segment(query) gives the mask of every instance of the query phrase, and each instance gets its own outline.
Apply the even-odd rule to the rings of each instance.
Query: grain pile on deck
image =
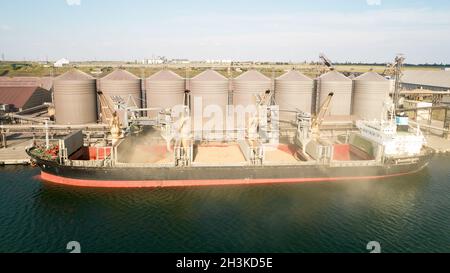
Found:
[[[284,151],[277,149],[267,149],[265,153],[265,157],[266,161],[272,162],[283,163],[290,163],[297,162],[297,160],[290,154]]]
[[[205,146],[197,146],[197,152],[195,157],[194,162],[199,163],[206,163],[210,164],[223,163],[234,163],[245,162],[245,158],[242,153],[238,145],[222,145],[218,146],[210,145]]]

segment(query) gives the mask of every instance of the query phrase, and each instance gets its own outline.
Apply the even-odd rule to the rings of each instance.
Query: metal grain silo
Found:
[[[140,108],[142,104],[141,101],[141,80],[136,76],[125,70],[119,69],[114,71],[108,75],[102,78],[99,82],[99,90],[101,90],[105,96],[109,97],[112,101],[116,103],[120,101],[130,107],[136,107]],[[118,111],[121,122],[123,123],[126,112],[127,111],[121,110]]]
[[[167,70],[162,70],[153,75],[146,79],[146,88],[147,104],[147,108],[172,108],[177,105],[182,105],[184,101],[184,95],[186,86],[186,81],[181,77],[175,73],[171,71]]]
[[[336,71],[331,71],[325,74],[324,74],[317,78],[317,89],[319,100],[319,104],[315,104],[318,110],[325,101],[330,93],[333,92],[334,96],[329,110],[328,115],[351,115],[352,97],[352,80],[351,80],[342,74]]]
[[[279,77],[275,81],[275,98],[276,102],[279,106],[280,110],[286,110],[295,111],[300,110],[311,114],[314,88],[314,81],[298,71],[292,70]],[[295,120],[296,113],[280,112],[280,120]]]
[[[212,110],[211,106],[217,106],[221,109],[223,118],[225,116],[226,112],[226,107],[228,103],[229,80],[217,72],[213,70],[207,70],[191,79],[190,83],[191,93],[191,102],[194,115],[196,114],[196,103],[200,97],[202,100],[202,107],[203,111],[208,108]]]
[[[56,78],[54,84],[55,120],[57,124],[72,125],[77,125],[93,123],[97,123],[97,106],[96,79],[83,72],[76,69],[74,69]]]
[[[194,119],[193,125],[195,130],[203,129],[203,137],[213,137],[213,134],[205,135],[207,130],[218,130],[221,132],[225,128],[227,112],[229,84],[229,80],[217,72],[211,69],[208,69],[190,80],[191,102],[191,107]],[[205,124],[210,124],[211,128],[206,128]],[[198,124],[201,122],[202,127]]]
[[[272,80],[259,72],[255,70],[250,70],[243,74],[233,80],[233,104],[236,106],[241,105],[245,107],[249,105],[255,105],[256,101],[255,95],[261,95],[266,91],[272,89]]]
[[[386,79],[380,75],[374,72],[368,72],[354,79],[354,83],[353,114],[363,119],[371,120],[372,119],[381,119],[383,110],[383,105],[385,101],[389,96],[390,86],[390,82]]]

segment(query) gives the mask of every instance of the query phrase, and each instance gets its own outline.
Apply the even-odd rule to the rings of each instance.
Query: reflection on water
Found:
[[[94,252],[366,252],[365,245],[370,241],[380,241],[384,252],[448,252],[450,248],[450,182],[447,164],[448,157],[436,157],[425,171],[411,176],[375,181],[360,181],[251,186],[236,186],[164,189],[95,189],[71,188],[42,183],[32,178],[40,172],[31,168],[17,167],[1,169],[0,195],[2,202],[0,209],[0,235],[2,239],[0,252],[64,252],[67,242],[75,240],[81,243],[83,251]]]

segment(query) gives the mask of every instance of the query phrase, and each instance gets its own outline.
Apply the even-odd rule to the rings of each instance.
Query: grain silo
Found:
[[[56,78],[54,84],[55,120],[57,124],[77,125],[93,123],[97,123],[97,108],[96,79],[77,69],[74,69]]]
[[[177,105],[183,105],[184,101],[184,96],[186,85],[185,79],[173,72],[168,70],[162,70],[151,76],[146,80],[146,88],[147,104],[147,108],[172,108]],[[149,115],[153,116],[157,112],[149,112]]]
[[[208,112],[213,111],[215,106],[222,111],[222,117],[225,118],[226,116],[226,107],[228,103],[229,80],[217,72],[213,70],[207,70],[191,79],[190,83],[191,93],[191,105],[193,110],[193,114],[196,115],[199,107],[196,104],[201,97],[202,110],[204,115],[212,115],[213,113]]]
[[[122,69],[119,69],[114,71],[108,75],[102,78],[99,82],[99,90],[101,90],[106,97],[110,98],[112,102],[116,104],[121,103],[129,107],[135,107],[139,108],[142,106],[141,99],[141,81],[138,77],[127,71]],[[124,109],[118,111],[119,117],[123,125],[124,120],[126,113]]]
[[[316,104],[316,110],[318,110],[328,97],[329,93],[333,92],[334,94],[329,111],[328,110],[328,115],[351,115],[352,95],[352,80],[351,80],[342,74],[336,71],[331,71],[327,73],[320,76],[317,80],[317,89],[319,100],[319,104]]]
[[[255,70],[250,70],[243,74],[233,80],[233,104],[236,106],[241,105],[245,107],[249,105],[256,105],[256,95],[261,95],[266,91],[272,89],[272,80],[259,72]]]
[[[357,116],[360,118],[369,120],[374,119],[379,119],[382,117],[383,107],[384,102],[389,98],[390,82],[386,79],[380,75],[374,72],[368,72],[354,79],[354,85],[353,112],[352,114]]]
[[[296,70],[292,70],[275,79],[275,98],[276,102],[279,106],[280,110],[284,110],[295,111],[300,110],[309,113],[312,111],[312,106],[314,86],[314,81]],[[292,113],[280,112],[280,119],[290,121],[295,120],[296,114]]]

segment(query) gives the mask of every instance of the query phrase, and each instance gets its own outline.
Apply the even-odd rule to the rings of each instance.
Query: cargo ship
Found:
[[[258,111],[242,130],[225,131],[212,134],[193,130],[190,124],[189,110],[176,119],[171,111],[161,111],[156,122],[140,133],[122,132],[116,126],[111,129],[113,140],[110,145],[85,146],[82,131],[75,132],[53,144],[47,139],[45,145],[37,145],[27,150],[28,155],[41,170],[41,180],[71,186],[117,188],[170,187],[288,183],[332,181],[357,181],[386,178],[407,175],[421,171],[425,168],[432,153],[425,147],[425,140],[419,128],[413,128],[408,125],[407,117],[398,117],[393,110],[388,118],[378,121],[357,120],[354,124],[354,130],[348,130],[337,135],[327,135],[320,130],[333,96],[332,92],[318,114],[314,116],[300,111],[296,112],[296,120],[292,130],[284,132],[279,125],[279,109],[270,103],[270,91],[258,98]],[[128,121],[136,127],[143,118]]]

